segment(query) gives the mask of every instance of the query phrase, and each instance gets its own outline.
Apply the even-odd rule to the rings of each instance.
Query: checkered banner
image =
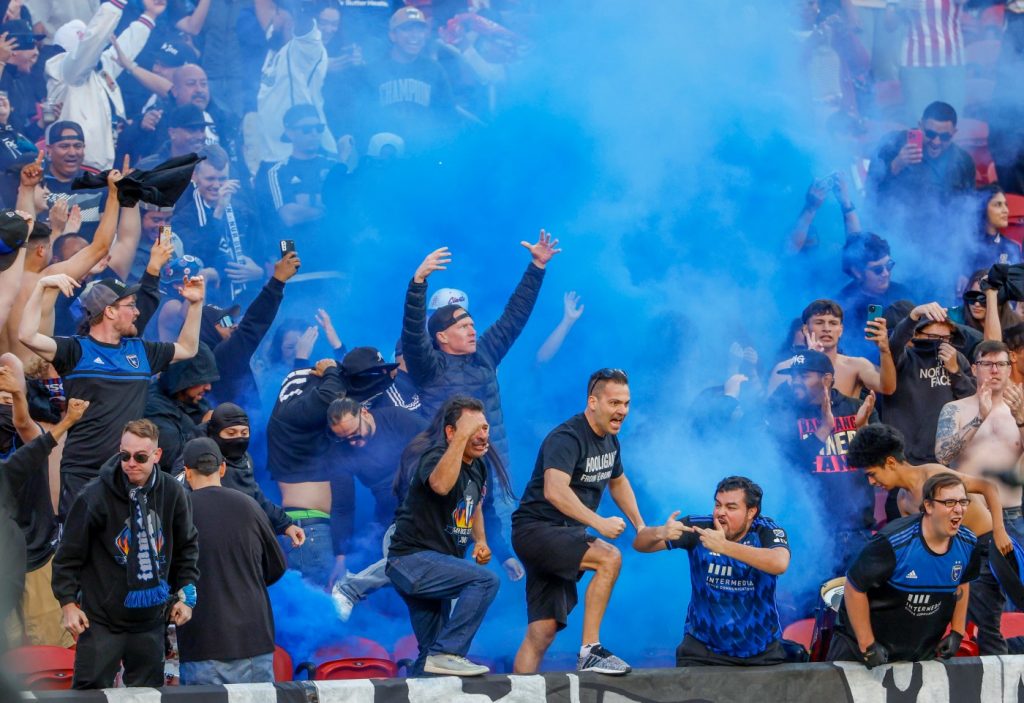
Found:
[[[721,667],[713,668],[638,670],[624,677],[609,677],[596,674],[553,673],[531,676],[491,676],[469,679],[450,677],[402,679],[302,682],[185,687],[158,689],[110,689],[103,691],[25,693],[23,700],[60,701],[67,703],[488,703],[534,703],[541,701],[555,703],[734,703],[742,701],[804,703],[1024,703],[1024,655],[957,659],[951,661],[888,665],[870,671],[857,664],[811,664],[741,669]]]

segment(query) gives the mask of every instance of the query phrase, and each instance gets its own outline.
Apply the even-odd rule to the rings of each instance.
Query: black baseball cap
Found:
[[[378,350],[373,347],[357,347],[346,354],[341,364],[341,370],[344,375],[351,376],[370,374],[390,373],[393,369],[397,368],[398,364],[387,362]]]
[[[813,350],[807,350],[794,355],[791,359],[790,367],[777,371],[781,374],[794,375],[804,372],[818,372],[824,374],[834,374],[834,367],[831,361],[827,355],[821,352]]]
[[[446,330],[464,317],[469,316],[469,313],[461,306],[454,304],[448,304],[439,308],[430,316],[427,326],[431,339],[434,339],[437,333]]]
[[[183,463],[186,468],[200,471],[202,473],[211,474],[218,469],[223,462],[224,458],[219,447],[211,437],[197,437],[187,442],[183,450]]]
[[[193,48],[184,42],[173,38],[162,42],[152,53],[152,58],[154,62],[158,62],[163,65],[172,68],[176,68],[196,59],[196,53]]]
[[[98,315],[107,307],[113,305],[119,300],[137,293],[140,288],[138,284],[128,286],[118,279],[114,278],[106,278],[89,284],[79,297],[80,302],[90,317]]]
[[[0,272],[8,269],[14,262],[20,249],[28,239],[29,235],[28,222],[13,210],[0,210]]]
[[[6,33],[8,40],[15,40],[14,50],[29,50],[35,47],[35,42],[44,40],[46,35],[33,32],[31,25],[26,21],[21,19],[17,19],[3,23],[0,27],[0,34]]]
[[[204,321],[214,324],[218,324],[226,316],[237,317],[241,311],[241,307],[237,304],[227,308],[221,308],[212,304],[208,304],[203,307],[202,316]]]
[[[85,142],[84,131],[80,124],[76,122],[67,120],[63,120],[55,122],[48,127],[46,133],[46,143],[49,145],[71,138],[76,138],[81,141]],[[74,132],[73,136],[64,133],[69,132]]]
[[[206,118],[204,111],[197,106],[192,104],[177,107],[172,111],[168,117],[166,126],[170,128],[208,127],[214,124]]]
[[[282,120],[285,130],[293,127],[300,121],[304,119],[315,119],[318,123],[322,123],[321,118],[315,107],[311,104],[300,103],[292,106],[285,113]],[[291,141],[286,132],[281,136],[281,141],[287,143]]]

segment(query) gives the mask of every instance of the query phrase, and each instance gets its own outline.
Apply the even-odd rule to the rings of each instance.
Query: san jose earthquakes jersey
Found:
[[[686,532],[677,540],[667,543],[668,548],[688,549],[692,592],[684,632],[705,644],[712,652],[735,657],[750,657],[764,652],[770,644],[782,636],[775,596],[777,577],[738,560],[710,551],[702,545],[698,534]],[[739,543],[757,548],[789,548],[786,532],[770,518],[758,516]],[[685,525],[713,529],[711,516],[689,516],[681,520]]]
[[[945,554],[936,554],[925,543],[922,532],[923,514],[895,520],[871,539],[851,565],[846,579],[858,590],[867,593],[870,605],[870,618],[875,638],[890,651],[890,660],[925,660],[934,658],[936,648],[950,622],[956,604],[955,593],[960,584],[969,582],[978,576],[980,565],[976,536],[962,525]],[[845,633],[855,639],[853,629],[849,626],[845,600],[840,610],[838,626]]]
[[[81,420],[68,433],[61,463],[61,471],[82,474],[96,474],[102,464],[118,451],[122,429],[127,422],[144,417],[146,395],[151,376],[166,369],[173,359],[174,345],[170,343],[152,342],[136,338],[122,338],[118,345],[105,344],[87,336],[54,337],[57,348],[52,364],[63,379],[66,397],[90,400],[90,406]]]

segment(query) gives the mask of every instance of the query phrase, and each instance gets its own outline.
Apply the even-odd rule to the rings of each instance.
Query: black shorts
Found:
[[[761,653],[748,657],[738,657],[721,654],[711,650],[701,641],[687,634],[682,642],[676,649],[676,667],[701,666],[770,666],[787,662],[787,654],[780,641],[776,639]]]
[[[534,521],[512,523],[512,545],[526,572],[526,593],[528,622],[546,619],[554,619],[559,630],[566,626],[568,616],[578,602],[576,583],[583,575],[580,566],[585,554],[596,537],[587,533],[584,526],[561,526]]]

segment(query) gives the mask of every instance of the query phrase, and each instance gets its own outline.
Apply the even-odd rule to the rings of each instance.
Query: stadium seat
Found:
[[[395,661],[408,660],[413,661],[419,656],[418,643],[414,634],[409,634],[397,640],[394,646],[392,656]]]
[[[398,666],[389,659],[366,657],[352,657],[328,661],[317,666],[312,678],[316,680],[338,680],[384,678],[391,678],[398,675]]]
[[[364,637],[348,637],[339,644],[321,648],[314,655],[314,659],[318,661],[325,661],[331,659],[364,658],[389,660],[391,655],[387,648],[375,641]]]
[[[959,120],[954,142],[970,154],[975,164],[976,174],[976,185],[980,187],[993,182],[994,165],[988,144],[989,134],[989,124],[981,120],[966,117]]]
[[[788,625],[784,630],[782,635],[783,639],[789,640],[800,644],[809,651],[813,634],[814,622],[814,618],[805,618],[794,622]]]
[[[276,645],[274,653],[273,667],[275,681],[293,681],[294,669],[291,657],[282,647]]]
[[[1004,612],[1001,617],[1001,621],[1000,630],[1004,637],[1008,639],[1014,637],[1024,636],[1024,613],[1018,612]]]
[[[70,690],[72,683],[75,655],[75,650],[55,646],[39,645],[21,647],[9,651],[3,657],[3,666],[29,690]]]

